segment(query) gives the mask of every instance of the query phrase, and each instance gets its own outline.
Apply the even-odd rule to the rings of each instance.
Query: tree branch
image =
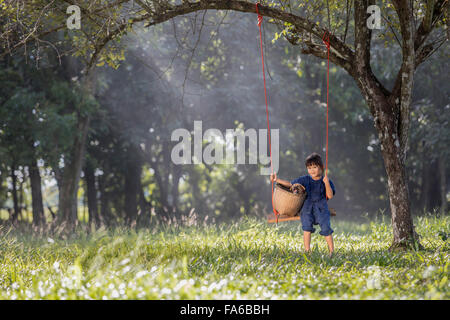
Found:
[[[427,0],[427,6],[425,15],[415,34],[414,44],[415,56],[415,67],[417,68],[425,59],[431,55],[429,53],[434,51],[433,45],[429,43],[430,44],[425,44],[426,40],[433,30],[435,26],[445,12],[449,5],[449,0]]]
[[[167,4],[165,10],[159,11],[147,11],[149,18],[146,26],[151,26],[168,20],[177,16],[183,15],[197,11],[210,9],[213,10],[230,10],[251,13],[256,13],[255,3],[241,0],[202,0],[195,3],[184,2],[182,5],[173,5]],[[298,30],[303,30],[308,32],[320,39],[326,32],[331,33],[327,29],[319,26],[312,21],[302,17],[275,8],[259,5],[259,13],[263,16],[270,17],[282,21],[290,23]],[[350,62],[353,58],[354,53],[347,45],[334,35],[330,35],[330,43],[336,53],[344,59]]]
[[[361,74],[370,67],[370,57],[371,35],[371,30],[367,26],[367,10],[368,6],[374,2],[373,0],[359,0],[354,2],[354,8],[355,30],[355,65],[357,73]]]

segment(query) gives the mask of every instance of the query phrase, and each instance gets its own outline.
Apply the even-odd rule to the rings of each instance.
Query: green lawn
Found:
[[[0,299],[449,299],[450,240],[444,240],[443,234],[450,234],[450,216],[438,218],[428,216],[415,219],[416,228],[426,249],[418,252],[394,253],[387,251],[392,237],[389,219],[375,222],[355,223],[333,220],[336,256],[328,258],[325,240],[316,232],[312,237],[313,253],[306,257],[302,251],[302,232],[298,221],[281,224],[277,227],[262,220],[244,218],[239,222],[218,225],[160,226],[145,230],[133,231],[124,229],[100,230],[90,234],[81,230],[71,237],[45,235],[35,236],[0,227]]]

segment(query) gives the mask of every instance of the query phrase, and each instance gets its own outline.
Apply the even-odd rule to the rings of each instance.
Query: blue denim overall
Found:
[[[314,233],[315,231],[314,225],[320,225],[320,230],[319,235],[326,236],[333,234],[333,230],[330,225],[330,213],[326,197],[326,191],[325,184],[322,179],[315,180],[309,175],[305,175],[291,181],[291,184],[300,183],[305,187],[307,195],[301,211],[302,230]],[[335,188],[333,183],[329,178],[330,185],[335,196]]]

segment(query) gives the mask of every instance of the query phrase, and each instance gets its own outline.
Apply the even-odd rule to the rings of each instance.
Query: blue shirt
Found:
[[[314,205],[320,211],[326,210],[329,214],[328,204],[326,198],[326,189],[325,184],[322,176],[319,180],[315,180],[309,175],[304,175],[291,181],[291,184],[299,183],[305,187],[306,195],[305,201],[302,208],[301,213],[312,213]],[[335,194],[335,187],[331,179],[329,179],[330,185],[334,196]]]

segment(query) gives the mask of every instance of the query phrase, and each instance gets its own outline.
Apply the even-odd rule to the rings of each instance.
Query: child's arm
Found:
[[[293,185],[290,182],[290,181],[285,180],[277,178],[277,176],[275,172],[274,174],[270,176],[271,181],[277,182],[278,183],[288,188],[289,188]]]
[[[326,190],[326,194],[327,200],[331,199],[333,196],[333,191],[332,189],[328,178],[326,174],[323,179],[323,180],[325,184]]]

